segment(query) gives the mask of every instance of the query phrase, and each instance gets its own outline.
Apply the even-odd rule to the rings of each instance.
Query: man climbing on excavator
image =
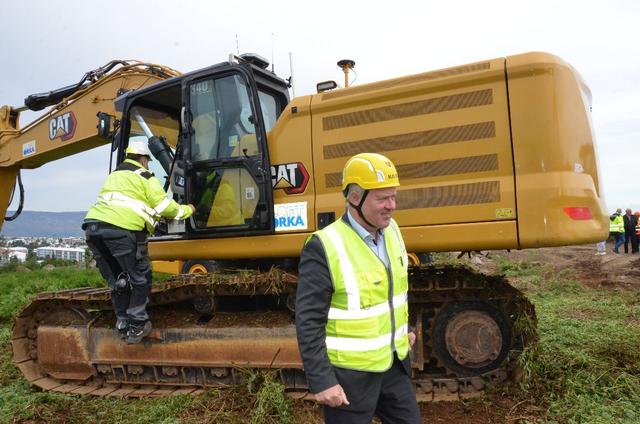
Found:
[[[151,153],[146,142],[138,140],[131,140],[126,150],[126,159],[107,178],[98,196],[97,202],[89,209],[82,227],[85,231],[87,244],[94,256],[99,270],[111,288],[112,302],[116,318],[116,328],[129,344],[137,344],[150,333],[152,326],[146,310],[152,281],[152,272],[148,255],[147,234],[152,234],[157,220],[161,217],[179,220],[189,218],[195,210],[193,205],[181,205],[167,197],[160,182],[148,169]]]

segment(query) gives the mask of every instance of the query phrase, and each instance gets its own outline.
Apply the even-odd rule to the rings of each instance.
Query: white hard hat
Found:
[[[126,150],[126,154],[130,154],[145,155],[149,157],[149,160],[152,160],[152,156],[148,146],[148,143],[146,137],[136,137],[129,140],[129,144]]]

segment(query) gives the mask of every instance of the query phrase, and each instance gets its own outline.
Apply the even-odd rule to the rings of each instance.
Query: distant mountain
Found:
[[[81,224],[87,212],[51,212],[29,211],[23,211],[15,221],[7,222],[5,221],[0,232],[0,236],[25,237],[82,237],[84,233],[81,228]],[[11,210],[6,215],[12,215]]]

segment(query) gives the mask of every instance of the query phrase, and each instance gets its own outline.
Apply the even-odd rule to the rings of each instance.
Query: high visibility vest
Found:
[[[407,272],[408,258],[399,228],[393,219],[385,231],[384,237],[390,265],[388,269],[366,244],[353,228],[340,220],[315,233],[323,244],[334,288],[331,300],[326,327],[326,347],[329,360],[336,367],[364,371],[383,372],[392,366],[394,347],[399,358],[404,359],[409,352],[408,331],[408,276]]]
[[[625,232],[624,227],[624,220],[622,215],[616,215],[614,219],[610,221],[609,232],[616,233],[621,233]]]
[[[107,178],[98,196],[97,202],[89,210],[85,219],[102,221],[127,230],[138,231],[145,229],[152,235],[156,223],[160,216],[173,219],[186,219],[193,213],[188,206],[180,205],[173,200],[168,198],[158,179],[139,163],[130,159],[125,159]]]
[[[197,209],[199,211],[208,211],[207,227],[215,226],[238,225],[243,224],[244,220],[237,199],[237,194],[234,190],[234,186],[229,179],[229,175],[233,177],[239,177],[237,170],[226,170],[223,175],[214,170],[206,177],[206,188],[200,197]],[[235,187],[240,187],[239,181],[236,181]]]

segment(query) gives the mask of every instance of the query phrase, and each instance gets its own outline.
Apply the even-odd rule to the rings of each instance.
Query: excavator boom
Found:
[[[98,121],[96,117],[98,113],[111,116],[114,121],[120,115],[115,111],[114,102],[116,97],[128,91],[136,90],[167,78],[176,76],[180,73],[165,66],[135,61],[112,61],[104,66],[86,73],[77,84],[72,85],[46,93],[35,94],[26,97],[24,107],[16,108],[5,106],[0,107],[0,195],[0,229],[1,229],[19,169],[33,169],[52,161],[109,143],[109,139],[99,136],[97,127]],[[27,109],[37,111],[50,106],[49,110],[38,118],[24,127],[20,129],[20,112]]]

